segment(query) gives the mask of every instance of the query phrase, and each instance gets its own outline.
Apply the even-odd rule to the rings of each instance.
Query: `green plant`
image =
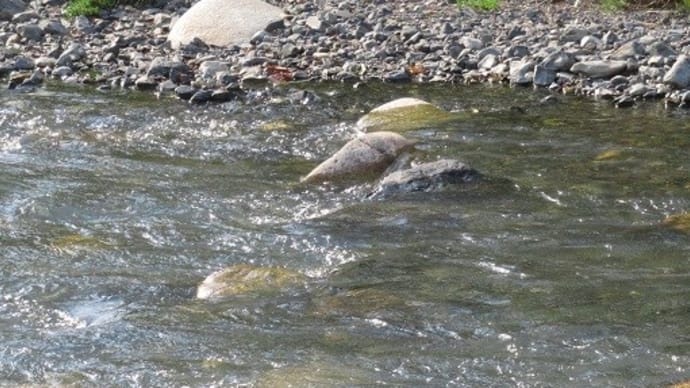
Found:
[[[71,0],[66,8],[65,13],[68,17],[85,16],[98,16],[103,9],[110,8],[115,5],[115,0]]]
[[[602,0],[601,2],[601,6],[604,10],[609,11],[616,11],[621,10],[627,6],[628,1],[626,0]]]
[[[483,10],[487,10],[489,11],[498,9],[499,4],[499,0],[457,0],[458,7],[467,7],[475,9]]]

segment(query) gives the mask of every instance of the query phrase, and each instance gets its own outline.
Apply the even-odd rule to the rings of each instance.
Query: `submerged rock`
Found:
[[[396,171],[383,178],[374,191],[369,196],[369,198],[380,197],[400,193],[423,191],[429,191],[440,188],[442,185],[465,183],[477,180],[481,176],[478,172],[465,164],[456,160],[446,159],[421,164],[405,170]]]
[[[685,212],[687,213],[682,213],[671,215],[667,217],[662,221],[662,225],[666,226],[678,231],[688,233],[690,234],[690,212]]]
[[[244,264],[237,264],[216,272],[208,276],[198,287],[196,296],[200,299],[212,299],[233,296],[248,294],[269,294],[276,293],[284,289],[297,286],[301,284],[306,280],[305,276],[297,272],[282,268],[274,267],[263,267]]]
[[[282,15],[281,9],[260,0],[236,0],[232,1],[220,0],[202,0],[189,9],[173,26],[167,38],[174,49],[192,42],[196,38],[200,39],[206,44],[225,47],[235,44],[248,43],[254,34],[267,28],[268,25],[280,19]]]
[[[357,126],[364,131],[389,131],[402,132],[427,127],[434,124],[441,123],[449,119],[452,116],[447,112],[426,101],[420,99],[410,97],[397,99],[377,107],[364,116],[357,122]]]
[[[393,132],[373,132],[361,136],[347,143],[333,155],[315,168],[300,181],[304,183],[313,183],[325,181],[332,181],[366,177],[382,173],[401,154],[414,146],[415,142]]]

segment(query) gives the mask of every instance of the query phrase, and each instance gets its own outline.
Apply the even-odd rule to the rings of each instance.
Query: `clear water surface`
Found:
[[[0,90],[0,385],[119,386],[411,386],[552,387],[575,386],[628,387],[661,386],[690,378],[690,235],[663,227],[660,223],[667,215],[690,211],[690,122],[685,111],[666,111],[657,103],[619,111],[606,104],[575,98],[540,107],[538,91],[496,87],[375,85],[354,89],[341,85],[306,85],[305,104],[282,98],[199,107],[137,93],[103,94],[87,89],[48,88],[29,93]],[[300,186],[297,180],[354,135],[356,119],[377,105],[405,95],[423,98],[457,114],[454,120],[404,134],[419,141],[416,159],[454,158],[467,162],[489,178],[480,184],[376,200],[363,200],[370,186]],[[284,268],[308,276],[306,285],[212,302],[194,299],[195,287],[212,271],[240,263]]]

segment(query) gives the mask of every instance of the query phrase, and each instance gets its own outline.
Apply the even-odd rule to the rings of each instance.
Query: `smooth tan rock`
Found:
[[[423,100],[408,97],[397,99],[382,105],[374,109],[357,122],[357,126],[361,129],[368,132],[377,131],[389,131],[402,132],[431,126],[448,120],[453,117],[450,113],[444,111],[432,104]]]
[[[400,154],[414,146],[414,142],[398,134],[391,132],[373,132],[361,136],[347,143],[331,157],[320,164],[300,181],[304,183],[313,183],[325,181],[337,181],[357,178],[361,179],[369,177],[375,177],[383,172]]]
[[[200,299],[212,299],[249,294],[270,294],[279,292],[284,289],[297,286],[301,284],[306,280],[305,276],[297,272],[282,268],[274,267],[263,267],[244,264],[237,264],[216,272],[208,276],[198,287],[196,296]]]
[[[264,29],[270,23],[282,18],[282,9],[259,0],[201,0],[189,9],[173,26],[168,36],[172,48],[177,48],[190,42],[197,37],[207,44],[224,47],[248,42],[255,33]]]

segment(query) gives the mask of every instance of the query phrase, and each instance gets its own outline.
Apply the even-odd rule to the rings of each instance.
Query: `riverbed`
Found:
[[[338,84],[294,84],[275,96],[201,106],[135,92],[101,93],[89,88],[50,85],[32,92],[0,90],[0,385],[121,386],[486,386],[572,386],[631,387],[661,386],[690,378],[690,235],[660,225],[665,216],[690,211],[690,127],[686,111],[667,110],[653,102],[623,111],[593,100],[563,98],[555,104],[540,104],[540,92],[491,86],[365,85],[355,89]],[[366,199],[370,183],[301,185],[298,179],[356,135],[355,121],[375,106],[400,97],[420,97],[454,113],[452,119],[404,133],[418,142],[415,160],[458,159],[480,171],[485,179],[475,184],[450,186],[436,192],[403,194],[379,200]],[[301,286],[210,301],[195,299],[196,286],[210,273],[234,264],[277,267],[306,275]]]

